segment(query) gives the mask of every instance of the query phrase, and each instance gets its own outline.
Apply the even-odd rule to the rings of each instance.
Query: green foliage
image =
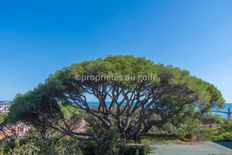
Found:
[[[185,120],[184,123],[180,124],[179,130],[178,133],[179,138],[183,140],[190,141],[202,140],[205,138],[201,137],[204,135],[201,132],[200,124],[199,120],[195,119],[191,119],[189,118]]]
[[[164,134],[169,135],[173,135],[178,133],[178,129],[177,128],[174,124],[170,123],[167,123],[165,124],[161,127],[157,127],[155,126],[150,129],[148,133],[150,134],[159,135],[163,135],[161,134],[166,135]]]
[[[94,61],[86,61],[79,64],[74,64],[57,72],[49,77],[46,81],[27,93],[16,96],[14,103],[10,108],[10,112],[6,119],[6,115],[0,115],[0,122],[14,123],[20,121],[29,124],[42,133],[41,135],[33,133],[19,139],[1,142],[0,151],[3,154],[59,155],[72,154],[94,154],[99,155],[104,154],[109,155],[126,154],[130,155],[138,153],[147,155],[148,147],[143,145],[126,145],[127,140],[137,140],[138,135],[146,133],[150,130],[152,126],[156,126],[153,132],[162,134],[151,138],[157,142],[167,138],[174,139],[178,138],[189,141],[202,140],[208,137],[215,139],[231,140],[231,135],[232,127],[231,122],[226,122],[220,131],[201,129],[199,118],[204,117],[209,113],[211,108],[216,106],[223,107],[224,101],[220,92],[215,86],[209,83],[190,75],[190,72],[181,69],[154,63],[144,58],[138,58],[131,56],[110,56],[104,59],[98,59]],[[71,122],[77,123],[80,116],[85,111],[98,126],[89,131],[95,135],[96,141],[81,142],[73,138],[65,136],[70,129],[76,127],[75,125],[70,127]],[[77,77],[91,75],[118,77],[121,79],[112,79],[97,81],[77,81]],[[103,106],[99,106],[93,107],[88,104],[87,99],[88,95],[93,95]],[[139,77],[143,76],[147,76],[152,73],[153,77],[144,84],[138,82]],[[112,97],[112,108],[104,104],[108,98]],[[131,104],[117,106],[121,102],[128,102]],[[140,139],[152,140],[143,135]],[[135,79],[128,80],[127,76],[135,77]],[[134,114],[130,114],[133,108],[135,108]],[[58,128],[58,131],[54,132],[54,128]],[[137,101],[138,105],[134,106]],[[145,107],[150,104],[151,106]]]
[[[206,133],[206,135],[209,140],[218,141],[232,141],[232,121],[230,120],[225,120],[221,126],[220,128],[216,129],[208,129]]]
[[[102,155],[103,152],[108,155],[113,155],[119,153],[120,149],[125,143],[122,139],[121,140],[120,134],[116,128],[115,128],[108,130],[103,130],[99,132],[102,132],[97,134],[99,134],[97,138],[97,139],[94,144],[95,152],[96,155]]]
[[[219,131],[219,140],[230,141],[232,141],[232,120],[226,120]]]
[[[64,128],[67,126],[71,129],[74,124],[75,126],[82,112],[80,109],[78,109],[66,104],[59,103],[58,104],[54,98],[51,98],[52,94],[56,92],[51,87],[52,83],[48,85],[39,85],[37,89],[32,91],[30,91],[22,95],[17,95],[17,96],[14,101],[14,103],[10,108],[10,112],[8,115],[7,119],[7,123],[16,123],[19,121],[21,121],[29,125],[31,125],[37,130],[45,137],[43,138],[49,138],[48,135],[49,135],[53,132],[57,132],[59,131],[55,131],[54,127],[61,126]]]
[[[83,113],[83,111],[72,106],[65,104],[61,103],[63,104],[59,104],[61,111],[63,114],[65,119],[71,119],[74,115],[79,116],[81,116]]]
[[[101,155],[104,153],[108,155],[114,155],[119,154],[122,149],[126,143],[127,142],[123,139],[122,139],[120,134],[117,128],[115,127],[114,127],[110,129],[99,128],[99,126],[95,125],[94,126],[94,130],[93,128],[87,132],[94,132],[94,133],[96,136],[96,140],[95,140],[91,142],[85,142],[81,144],[83,144],[82,147],[85,152],[85,154],[92,154]],[[93,151],[90,151],[91,150]]]
[[[10,123],[14,123],[18,121],[29,122],[35,121],[42,122],[45,120],[49,120],[52,113],[53,116],[60,112],[60,108],[56,102],[50,98],[43,96],[42,95],[45,86],[39,86],[37,90],[38,91],[30,91],[22,95],[17,95],[15,99],[14,100],[14,104],[9,108],[10,112],[8,116],[8,120],[6,120]],[[48,122],[52,124],[52,121]]]
[[[127,86],[133,88],[136,84],[135,80],[127,80],[126,76],[130,76],[137,77],[152,74],[157,78],[152,79],[153,84],[161,85],[165,82],[174,85],[184,86],[193,91],[198,95],[199,104],[201,108],[207,108],[217,105],[221,107],[224,105],[224,101],[220,92],[216,87],[211,84],[190,75],[188,71],[182,70],[178,68],[175,68],[171,66],[165,66],[160,64],[156,64],[144,58],[138,58],[131,56],[110,56],[105,59],[98,59],[94,61],[85,61],[79,64],[74,64],[69,67],[63,69],[58,71],[54,75],[49,78],[48,83],[54,80],[58,81],[63,82],[67,80],[71,80],[75,77],[79,75],[79,76],[86,75],[108,75],[120,77],[125,77],[118,80],[109,79],[110,84],[117,84],[121,83],[122,85]],[[64,89],[64,87],[57,87],[60,89]]]
[[[103,155],[101,154],[110,155],[133,155],[137,153],[139,153],[139,155],[144,155],[148,154],[149,150],[149,147],[146,145],[141,144],[141,145],[134,144],[134,142],[133,142],[129,144],[127,140],[127,144],[125,140],[126,139],[122,139],[120,134],[117,129],[118,128],[112,127],[114,128],[106,130],[104,129],[99,129],[96,134],[98,134],[97,138],[95,141],[89,142],[91,141],[86,142],[82,142],[81,145],[82,150],[83,154],[88,155]]]
[[[7,113],[0,113],[0,124],[5,123],[6,120],[8,115]]]
[[[122,141],[118,132],[117,129],[113,129],[101,132],[101,136],[95,141],[78,141],[65,136],[65,137],[49,139],[45,139],[35,132],[29,133],[25,136],[21,138],[13,139],[5,141],[0,141],[0,155],[10,155],[12,154],[17,155],[25,155],[23,154],[30,155],[70,155],[103,155],[101,154],[110,155],[134,155],[137,151],[141,155],[146,155],[149,151],[149,147],[146,145],[141,145],[127,144]]]
[[[55,74],[51,75],[44,83],[40,84],[33,90],[21,95],[19,95],[15,98],[14,103],[11,107],[8,119],[11,122],[22,121],[32,125],[37,129],[43,133],[50,129],[51,125],[56,127],[58,123],[61,127],[59,129],[63,128],[64,123],[60,125],[60,120],[72,118],[72,114],[79,115],[79,108],[97,119],[101,122],[101,128],[108,129],[116,126],[121,135],[124,135],[127,140],[137,139],[138,135],[146,133],[154,126],[160,127],[166,125],[170,129],[169,133],[174,132],[175,128],[170,126],[170,122],[174,126],[179,126],[179,134],[181,138],[196,135],[200,135],[196,130],[200,123],[193,119],[185,122],[185,116],[191,115],[191,117],[199,117],[209,113],[211,108],[216,106],[223,107],[224,101],[220,92],[215,86],[196,77],[191,76],[189,72],[175,67],[158,64],[140,57],[126,56],[110,56],[104,59],[99,59],[92,61],[86,61],[79,64],[75,64],[57,71]],[[92,80],[82,81],[77,78],[83,76],[103,76],[118,77],[121,79],[105,79],[97,81]],[[89,105],[88,99],[89,95],[98,99],[99,103],[96,107]],[[142,84],[139,80],[141,76],[147,76],[150,74],[154,75],[152,79],[142,81]],[[113,139],[106,132],[103,136],[97,135],[100,144],[101,138],[105,138]],[[105,103],[108,98],[111,98],[112,107]],[[114,146],[113,141],[109,146],[102,145],[102,149]],[[133,77],[136,79],[128,80],[127,76]],[[67,134],[65,129],[62,134]],[[157,115],[157,119],[151,116]]]
[[[226,120],[223,125],[223,127],[222,125],[223,130],[228,131],[232,131],[232,120]]]
[[[18,155],[25,155],[23,154],[32,155],[48,155],[46,154],[53,155],[65,155],[67,154],[80,155],[82,154],[79,146],[79,142],[74,140],[67,137],[62,138],[57,140],[58,139],[52,139],[48,140],[38,136],[30,135],[25,137],[14,140],[13,139],[9,141],[1,141],[0,148],[0,152],[4,155],[9,155],[13,154]]]

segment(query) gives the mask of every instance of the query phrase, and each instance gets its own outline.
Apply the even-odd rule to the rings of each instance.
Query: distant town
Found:
[[[5,113],[9,112],[9,109],[10,105],[14,102],[10,101],[0,101],[0,113]]]
[[[6,126],[1,127],[0,125],[0,140],[4,139],[8,139],[9,138],[23,136],[26,132],[27,131],[31,128],[30,127],[21,122],[18,122],[18,123]],[[14,103],[11,101],[0,101],[0,114],[4,114],[9,112],[9,107]]]

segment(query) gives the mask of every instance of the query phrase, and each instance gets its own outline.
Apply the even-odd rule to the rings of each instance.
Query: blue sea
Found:
[[[223,109],[214,109],[211,111],[215,111],[228,112],[228,109],[229,107],[231,112],[232,110],[232,103],[227,103]],[[223,118],[227,118],[227,114],[223,113],[215,112],[211,112],[214,113],[212,114],[219,115]],[[98,105],[98,102],[90,102],[88,103],[92,106],[94,106]],[[111,103],[109,102],[106,103],[107,105]]]
[[[227,103],[223,109],[219,109],[215,110],[218,111],[218,110],[222,112],[228,112],[229,107],[231,112],[232,110],[232,103]],[[223,118],[227,118],[227,114],[223,113],[212,112],[214,113],[212,114],[216,114],[219,115]]]

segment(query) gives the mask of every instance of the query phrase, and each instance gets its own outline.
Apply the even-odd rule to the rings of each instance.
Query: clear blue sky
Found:
[[[22,93],[33,88],[40,82],[44,81],[50,73],[54,73],[58,69],[71,64],[80,62],[84,60],[90,60],[109,55],[130,54],[137,56],[143,56],[158,63],[171,64],[189,70],[192,74],[197,76],[216,85],[222,93],[227,102],[232,102],[232,78],[232,0],[226,0],[139,0],[77,0],[73,1],[45,0],[34,1],[32,0],[22,0],[18,1],[8,0],[0,1],[0,100],[12,100],[16,93]]]

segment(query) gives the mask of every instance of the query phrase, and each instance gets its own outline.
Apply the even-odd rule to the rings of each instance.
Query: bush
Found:
[[[185,121],[185,122],[180,125],[178,129],[178,135],[179,139],[186,141],[192,141],[190,142],[196,141],[200,141],[205,140],[204,131],[204,129],[200,127],[200,121],[195,119],[196,120],[193,120],[189,118]]]
[[[96,141],[79,141],[72,139],[68,137],[64,137],[60,139],[53,138],[51,139],[45,139],[39,136],[39,134],[33,133],[28,134],[24,137],[10,140],[0,141],[0,155],[25,155],[23,154],[32,155],[71,155],[103,155],[101,154],[108,155],[133,155],[137,153],[140,155],[146,155],[148,151],[148,146],[131,144],[126,145],[125,141],[121,139],[120,135],[116,128],[109,130],[102,130],[99,136]]]
[[[147,145],[131,144],[126,144],[126,142],[125,140],[121,138],[120,134],[117,129],[118,128],[111,128],[113,129],[105,130],[98,130],[98,137],[96,141],[90,141],[82,143],[81,146],[82,153],[85,155],[104,155],[134,155],[137,153],[140,155],[144,155],[148,154],[149,148]]]
[[[1,154],[6,155],[25,155],[23,154],[32,155],[45,155],[49,154],[50,155],[64,155],[69,154],[76,155],[74,154],[80,155],[82,154],[80,149],[79,142],[73,140],[69,138],[63,138],[57,141],[54,139],[49,140],[40,138],[41,137],[28,137],[19,139],[14,140],[2,141],[1,140],[0,149]]]
[[[228,141],[232,141],[232,132],[225,132],[223,135],[223,140]]]
[[[204,139],[215,141],[232,141],[232,121],[225,120],[222,124],[220,128],[208,128],[204,129],[204,134],[206,138]]]
[[[120,150],[124,143],[124,141],[120,138],[120,134],[116,128],[112,128],[114,129],[106,130],[102,130],[95,143],[94,142],[95,154],[98,155],[102,155],[104,153],[108,155],[111,155],[118,154]]]

